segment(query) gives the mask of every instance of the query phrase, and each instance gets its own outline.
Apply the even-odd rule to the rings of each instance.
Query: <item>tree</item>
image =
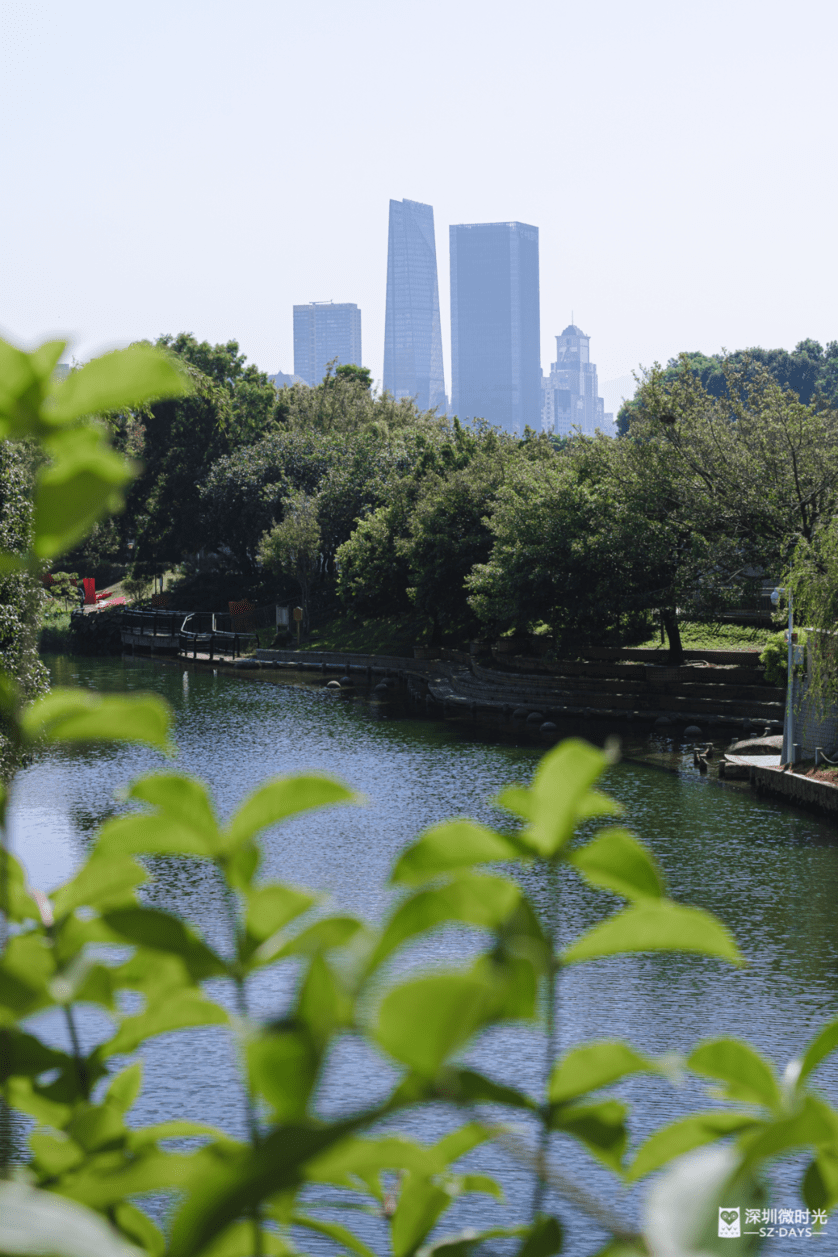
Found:
[[[319,568],[321,536],[317,515],[317,500],[300,490],[283,499],[283,520],[262,536],[258,552],[259,562],[272,573],[292,576],[300,586],[304,628],[308,629],[310,590]]]
[[[368,368],[360,367],[353,364],[342,364],[337,366],[334,374],[336,379],[354,382],[370,392],[372,385],[372,373]]]

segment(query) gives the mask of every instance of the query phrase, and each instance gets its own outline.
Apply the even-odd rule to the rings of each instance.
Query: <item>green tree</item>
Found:
[[[296,580],[300,588],[304,628],[308,629],[311,586],[317,575],[320,561],[321,534],[317,516],[317,500],[302,491],[298,491],[283,500],[283,520],[262,536],[258,552],[258,559],[262,566],[273,573],[289,575]]]

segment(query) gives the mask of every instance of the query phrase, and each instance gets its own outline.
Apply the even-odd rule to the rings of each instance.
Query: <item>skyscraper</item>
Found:
[[[457,225],[450,226],[452,353],[452,410],[461,418],[481,417],[510,432],[522,434],[526,425],[538,429],[541,416],[540,324],[538,228],[516,222]]]
[[[334,303],[330,301],[294,306],[294,373],[311,386],[321,383],[329,362],[337,358],[337,363],[362,365],[361,334],[361,311],[355,303]]]
[[[557,361],[551,365],[550,376],[542,380],[542,429],[564,437],[576,426],[585,434],[592,435],[598,429],[609,435],[613,435],[613,415],[604,413],[604,400],[598,396],[598,382],[596,366],[590,362],[590,339],[572,322],[557,338]]]
[[[390,200],[383,387],[397,398],[414,397],[421,410],[437,407],[442,410],[446,408],[433,210],[431,206],[405,199],[401,201]]]

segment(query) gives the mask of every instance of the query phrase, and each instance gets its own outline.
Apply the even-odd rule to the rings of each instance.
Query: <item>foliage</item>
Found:
[[[52,581],[50,588],[52,596],[63,601],[65,610],[69,610],[70,600],[77,601],[77,586],[79,578],[76,572],[59,571],[51,573]]]
[[[835,634],[838,621],[838,536],[834,517],[822,521],[809,539],[801,538],[781,582],[786,600],[791,593],[793,600],[795,623],[806,626],[809,694],[822,708],[838,700],[838,639]]]
[[[299,490],[283,501],[283,521],[263,535],[257,555],[262,566],[277,574],[284,573],[294,577],[300,588],[304,625],[307,625],[311,584],[316,574],[320,550],[321,536],[317,515],[317,500]]]
[[[838,405],[838,342],[829,342],[825,349],[816,341],[808,339],[798,343],[794,351],[780,349],[766,350],[758,347],[732,353],[707,356],[699,352],[687,353],[669,361],[664,372],[666,378],[673,380],[679,375],[684,360],[703,387],[712,397],[721,398],[727,395],[726,366],[731,365],[749,370],[763,370],[770,374],[783,389],[790,389],[805,406],[819,398],[833,406]],[[639,398],[635,393],[635,397],[624,402],[617,417],[617,427],[621,435],[626,435],[638,410]]]
[[[366,1257],[373,1252],[354,1228],[360,1208],[380,1219],[394,1257],[473,1252],[504,1236],[518,1257],[549,1257],[563,1248],[562,1221],[543,1211],[547,1183],[612,1236],[607,1253],[638,1257],[648,1251],[719,1252],[715,1229],[720,1205],[762,1206],[767,1196],[763,1170],[779,1157],[807,1155],[801,1196],[820,1221],[838,1200],[838,1114],[813,1085],[816,1069],[838,1046],[838,1021],[829,1022],[782,1075],[743,1040],[724,1038],[701,1042],[677,1065],[710,1085],[715,1104],[660,1128],[629,1157],[628,1108],[606,1089],[640,1072],[666,1088],[674,1058],[653,1059],[614,1039],[572,1046],[554,1061],[553,1035],[566,968],[625,953],[683,951],[735,966],[744,962],[728,929],[709,913],[673,901],[654,857],[618,822],[619,807],[596,787],[613,756],[572,740],[545,756],[530,787],[510,786],[496,801],[514,820],[502,831],[461,819],[432,827],[400,854],[391,876],[395,898],[379,928],[345,915],[327,915],[306,890],[261,879],[259,834],[315,808],[360,803],[353,791],[329,776],[305,775],[268,780],[222,822],[200,782],[172,771],[155,771],[133,782],[127,798],[136,808],[106,821],[79,872],[49,896],[28,886],[5,841],[5,796],[0,802],[0,901],[3,929],[0,963],[0,1073],[4,1103],[31,1122],[25,1167],[11,1164],[8,1136],[0,1143],[0,1252],[101,1257],[237,1257],[294,1252],[290,1233],[310,1231]],[[89,364],[68,391],[50,381],[60,345],[26,355],[0,344],[0,437],[39,438],[50,458],[36,473],[35,524],[27,555],[5,558],[23,572],[70,545],[110,502],[125,472],[85,416],[101,405],[133,404],[185,384],[165,357],[127,353]],[[245,1141],[189,1120],[139,1127],[128,1118],[142,1087],[142,1063],[117,1064],[158,1034],[207,1026],[228,1027],[240,1051]],[[171,714],[158,697],[57,690],[26,705],[6,676],[0,695],[15,742],[23,748],[128,740],[169,754]],[[490,1139],[532,1171],[536,1186],[527,1223],[437,1238],[447,1208],[463,1194],[500,1195],[495,1182],[459,1167],[460,1158]],[[224,889],[230,944],[213,947],[185,922],[145,903],[137,892],[149,876],[139,858],[160,855],[210,867]],[[543,1010],[545,1024],[543,1088],[535,1095],[463,1065],[462,1052],[486,1029],[503,1023],[537,1022]],[[318,1089],[334,1049],[360,1039],[392,1066],[393,1085],[345,1115],[325,1119],[317,1107]],[[447,922],[469,927],[483,946],[457,969],[404,972],[404,949]],[[557,890],[560,872],[620,900],[595,926],[563,945],[558,941]],[[574,1141],[615,1178],[602,1196],[571,1180],[552,1158],[553,1139]],[[432,1144],[398,1134],[397,1119],[442,1109],[463,1123]],[[270,1021],[255,1021],[250,987],[276,965],[288,972],[273,988],[290,993]],[[658,1171],[641,1233],[619,1213],[622,1187]],[[514,876],[522,862],[539,867],[550,888],[543,917]],[[111,1028],[88,1050],[79,1045],[78,1013],[96,1007]],[[150,1192],[175,1198],[165,1236],[137,1202]],[[497,1119],[498,1109],[538,1130],[534,1149]],[[172,1150],[168,1141],[190,1138],[192,1150]]]

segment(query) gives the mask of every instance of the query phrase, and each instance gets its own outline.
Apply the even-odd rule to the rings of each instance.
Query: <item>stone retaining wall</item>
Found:
[[[757,794],[782,799],[794,805],[813,811],[826,818],[838,821],[838,786],[788,771],[784,772],[776,768],[764,768],[754,766],[751,770],[751,784]]]

